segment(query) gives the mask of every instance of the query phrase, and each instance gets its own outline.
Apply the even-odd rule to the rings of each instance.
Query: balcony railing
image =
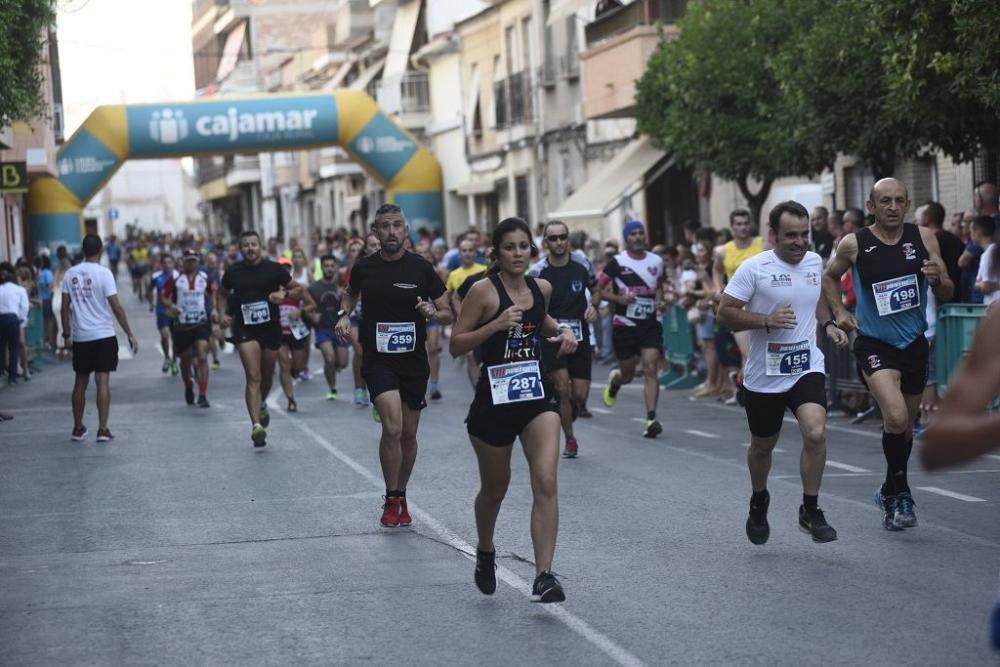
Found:
[[[497,130],[534,122],[537,108],[535,101],[535,87],[531,71],[523,71],[512,75],[508,79],[494,83],[494,105]]]
[[[585,27],[585,35],[587,47],[628,31],[637,25],[652,25],[658,22],[666,24],[673,23],[686,14],[687,0],[638,0],[633,3],[615,8],[601,15]]]
[[[430,112],[430,97],[428,80],[426,73],[418,72],[407,72],[401,78],[383,79],[379,82],[376,95],[380,107],[388,114],[425,114]]]
[[[567,55],[561,56],[559,60],[559,66],[560,74],[563,78],[570,79],[575,79],[579,78],[580,72],[580,63],[579,56],[576,54]]]

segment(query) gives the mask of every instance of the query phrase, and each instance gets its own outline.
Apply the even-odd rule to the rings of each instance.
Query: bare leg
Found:
[[[558,528],[557,470],[559,450],[559,422],[556,413],[546,412],[534,418],[520,435],[530,473],[533,498],[531,518],[531,531],[536,567],[536,575],[551,570]]]
[[[420,417],[420,411],[409,408],[406,404],[401,402],[402,429],[400,439],[401,458],[397,482],[399,490],[405,491],[414,467],[418,449],[417,440],[417,433]]]
[[[246,377],[245,400],[249,416],[252,424],[258,424],[260,420],[260,410],[263,399],[262,392],[262,349],[257,341],[247,341],[239,344],[237,348]],[[271,370],[273,374],[273,364]]]
[[[498,447],[489,445],[472,436],[471,441],[477,457],[480,476],[480,489],[475,499],[474,507],[478,541],[477,549],[486,552],[495,552],[494,536],[496,522],[502,502],[506,494],[510,479],[510,462],[512,446]]]
[[[279,368],[279,375],[280,385],[285,396],[289,402],[294,401],[294,391],[291,371],[293,362],[292,357],[292,353],[288,346],[283,344],[278,351],[277,360]]]
[[[83,427],[83,418],[85,407],[86,392],[89,382],[89,374],[83,373],[76,373],[72,397],[72,407],[74,423],[74,428],[78,429]]]
[[[644,394],[645,404],[647,412],[655,412],[657,408],[659,391],[659,385],[657,377],[657,369],[659,361],[662,357],[661,351],[657,348],[643,348],[640,353],[642,364],[644,371]]]
[[[380,461],[387,492],[401,490],[399,475],[403,465],[403,457],[400,443],[402,432],[402,403],[398,390],[384,392],[375,397],[374,405],[381,418],[382,430],[379,451]]]
[[[772,436],[763,438],[751,434],[751,441],[747,456],[747,461],[751,479],[752,488],[754,492],[761,492],[766,489],[768,476],[771,467],[773,450],[778,441],[780,435],[780,431]]]
[[[573,424],[573,398],[568,369],[559,369],[550,373],[549,376],[560,399],[560,405],[559,414],[562,429],[567,439],[574,437]]]
[[[95,383],[97,387],[97,401],[99,424],[99,430],[107,429],[110,410],[111,397],[110,386],[110,373],[106,372],[95,372]]]

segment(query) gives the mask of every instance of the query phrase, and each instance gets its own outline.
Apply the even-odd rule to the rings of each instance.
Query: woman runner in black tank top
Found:
[[[492,594],[496,589],[494,532],[497,516],[509,483],[511,447],[515,439],[520,437],[531,475],[533,499],[532,524],[537,530],[538,540],[533,540],[536,574],[531,600],[541,602],[560,602],[566,599],[561,586],[551,572],[558,522],[556,483],[560,427],[557,398],[541,367],[541,350],[543,341],[560,342],[560,354],[572,354],[578,344],[570,328],[560,329],[556,321],[546,313],[552,287],[547,281],[526,278],[525,274],[538,249],[532,244],[530,226],[518,217],[501,221],[494,232],[490,279],[477,282],[468,293],[451,337],[450,351],[453,356],[463,355],[478,346],[483,358],[482,372],[466,423],[479,464],[481,487],[474,503],[478,536],[475,584],[485,594]]]

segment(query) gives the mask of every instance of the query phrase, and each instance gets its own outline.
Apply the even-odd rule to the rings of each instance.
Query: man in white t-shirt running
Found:
[[[767,482],[773,450],[779,437],[786,408],[792,411],[798,421],[803,440],[801,467],[804,500],[799,510],[799,527],[817,542],[835,541],[838,533],[828,524],[817,502],[826,457],[825,446],[826,407],[824,357],[817,345],[817,316],[823,321],[826,334],[839,346],[847,346],[847,335],[833,324],[827,303],[820,297],[823,262],[819,255],[809,251],[809,214],[798,202],[788,201],[776,205],[768,215],[774,248],[746,259],[732,276],[722,296],[718,317],[720,323],[736,331],[751,331],[745,367],[746,412],[752,439],[747,457],[753,491],[745,533],[753,544],[763,545],[771,532],[766,518],[769,501]]]
[[[83,420],[87,387],[91,373],[95,375],[99,424],[96,438],[98,442],[107,442],[114,438],[108,427],[110,407],[110,372],[117,370],[118,346],[114,325],[115,318],[126,334],[133,354],[138,352],[138,344],[130,328],[126,314],[120,303],[113,274],[99,263],[103,248],[100,237],[89,233],[82,241],[83,262],[69,269],[63,277],[62,290],[61,319],[64,339],[72,341],[73,363],[75,381],[72,397],[74,424],[71,440],[82,441],[88,432]]]

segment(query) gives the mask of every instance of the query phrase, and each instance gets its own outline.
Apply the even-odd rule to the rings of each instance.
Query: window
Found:
[[[974,185],[984,182],[990,182],[996,184],[1000,179],[1000,150],[992,149],[983,149],[980,153],[973,161],[973,181]]]
[[[521,218],[530,222],[530,197],[528,179],[526,175],[515,176],[515,197],[516,215]]]
[[[858,163],[853,166],[844,169],[843,173],[845,185],[845,207],[855,207],[864,210],[866,201],[869,193],[874,184],[874,179],[870,167],[862,163]]]
[[[507,64],[507,72],[508,76],[521,70],[520,51],[518,47],[518,38],[516,25],[510,25],[505,30],[505,41]]]
[[[522,20],[522,44],[523,62],[528,69],[532,71],[536,68],[538,60],[535,50],[535,41],[532,34],[533,28],[533,19],[529,16]]]

